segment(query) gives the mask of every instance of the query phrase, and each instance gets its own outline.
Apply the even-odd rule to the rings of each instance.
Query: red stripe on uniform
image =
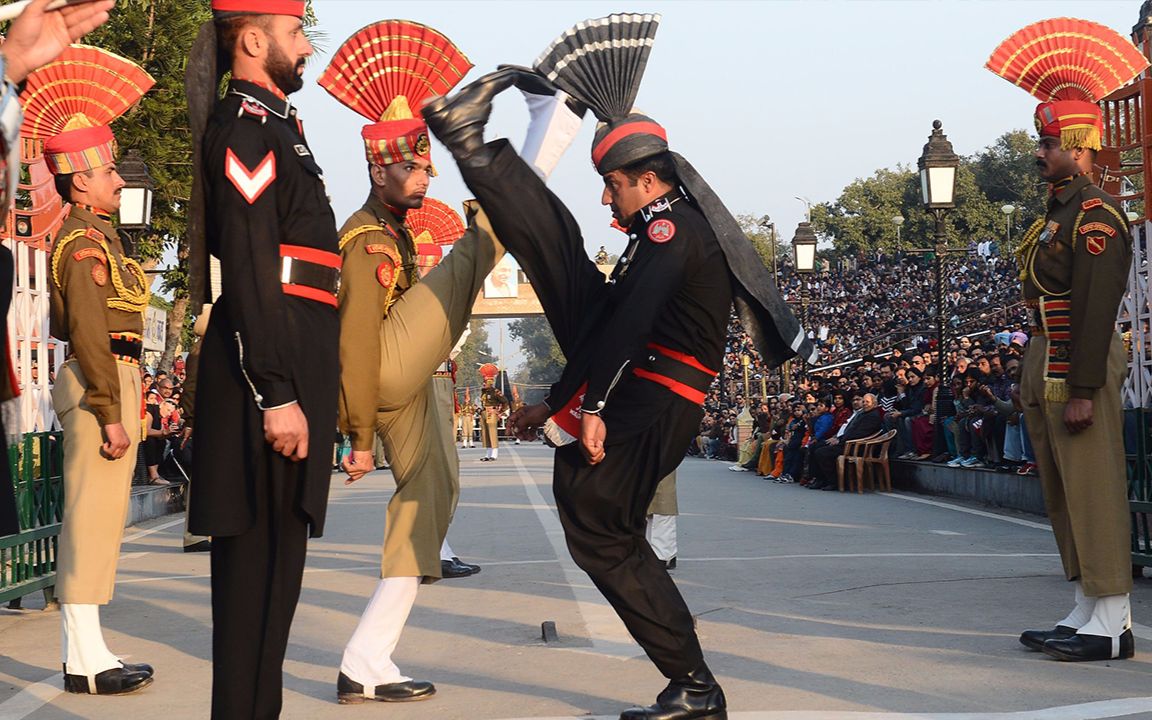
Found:
[[[342,260],[339,254],[304,246],[290,245],[280,245],[280,257],[289,257],[319,265],[340,269],[342,265]]]
[[[337,299],[335,295],[319,289],[301,285],[287,284],[282,284],[282,290],[286,294],[327,304],[337,308]]]
[[[647,343],[647,348],[655,350],[668,357],[676,360],[714,377],[719,373],[706,367],[693,356],[663,346],[656,343]]]
[[[702,405],[707,397],[705,393],[665,376],[642,369],[638,368],[634,368],[633,373],[638,377],[652,381],[664,386],[673,392],[696,404]]]

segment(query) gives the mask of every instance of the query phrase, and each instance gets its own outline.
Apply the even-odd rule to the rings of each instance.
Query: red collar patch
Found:
[[[655,243],[662,244],[668,242],[674,237],[676,230],[674,223],[670,219],[663,218],[654,221],[650,223],[647,229],[648,238]]]

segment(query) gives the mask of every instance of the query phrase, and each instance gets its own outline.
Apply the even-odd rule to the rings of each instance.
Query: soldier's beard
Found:
[[[275,44],[270,44],[269,53],[265,62],[265,71],[278,89],[286,95],[291,94],[302,89],[304,82],[300,70],[305,66],[305,60],[301,58],[294,62]]]

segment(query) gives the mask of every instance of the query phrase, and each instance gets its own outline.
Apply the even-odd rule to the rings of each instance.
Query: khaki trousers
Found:
[[[674,516],[678,515],[678,501],[676,489],[676,471],[674,471],[661,480],[657,487],[653,498],[647,510],[647,516],[655,515]]]
[[[483,447],[490,449],[499,448],[498,430],[499,416],[497,412],[485,410],[483,416],[483,422],[481,431]]]
[[[390,463],[397,489],[387,508],[380,577],[441,577],[440,550],[459,497],[459,466],[452,431],[452,388],[450,378],[436,380],[431,377],[452,349],[470,319],[472,307],[485,278],[504,252],[481,213],[449,254],[418,283],[403,293],[381,325],[381,365],[376,429]]]
[[[1132,587],[1130,548],[1130,528],[1121,400],[1121,388],[1126,372],[1126,358],[1121,338],[1114,333],[1109,351],[1106,384],[1093,395],[1093,425],[1074,435],[1068,432],[1062,419],[1066,403],[1046,401],[1044,394],[1044,371],[1047,348],[1046,338],[1039,336],[1030,341],[1022,366],[1021,396],[1027,428],[1034,449],[1048,516],[1054,532],[1067,579],[1080,581],[1086,596],[1095,597],[1128,593]]]
[[[130,490],[141,432],[141,378],[138,366],[118,362],[123,427],[131,441],[127,454],[116,460],[108,460],[99,452],[104,441],[102,426],[83,400],[87,384],[78,363],[72,359],[62,365],[52,392],[54,407],[64,430],[64,517],[58,546],[56,595],[61,603],[105,605],[112,599],[122,537],[127,517]]]

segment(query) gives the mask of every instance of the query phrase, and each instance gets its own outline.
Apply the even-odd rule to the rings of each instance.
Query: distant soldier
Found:
[[[1035,455],[1049,517],[1068,580],[1076,583],[1074,609],[1051,630],[1027,630],[1019,637],[1022,644],[1063,661],[1086,661],[1131,658],[1134,652],[1129,595],[1132,586],[1129,512],[1121,398],[1121,388],[1127,373],[1124,345],[1116,331],[1117,310],[1125,291],[1132,258],[1132,243],[1122,205],[1091,182],[1094,160],[1101,147],[1102,115],[1097,102],[1146,68],[1149,62],[1130,42],[1108,28],[1086,21],[1063,18],[1043,22],[1047,52],[1061,59],[1052,69],[1028,59],[1037,25],[1019,31],[998,47],[986,66],[1041,99],[1034,118],[1040,137],[1035,156],[1040,177],[1051,185],[1045,215],[1026,232],[1017,251],[1024,302],[1033,310],[1035,328],[1023,360],[1020,399]],[[1079,38],[1089,38],[1109,49],[1101,54]]]
[[[110,53],[79,46],[67,50],[58,61],[30,75],[25,97],[25,133],[44,141],[43,155],[58,192],[72,209],[57,235],[49,268],[52,336],[68,342],[68,357],[58,373],[51,397],[64,432],[64,516],[59,542],[56,592],[62,611],[66,691],[76,693],[117,694],[136,690],[152,682],[152,667],[123,663],[105,647],[97,608],[111,601],[137,451],[142,436],[140,364],[144,315],[149,302],[149,282],[139,264],[127,256],[112,221],[125,183],[116,170],[117,143],[108,124],[133,106],[155,82],[137,65]],[[123,90],[112,98],[100,79]],[[88,74],[90,65],[98,68],[95,79]]]
[[[494,461],[498,459],[499,445],[499,422],[508,409],[508,402],[504,395],[495,387],[495,379],[500,373],[499,368],[491,362],[480,367],[480,373],[484,382],[484,386],[481,391],[481,432],[483,445],[486,449],[486,455],[480,461]]]

